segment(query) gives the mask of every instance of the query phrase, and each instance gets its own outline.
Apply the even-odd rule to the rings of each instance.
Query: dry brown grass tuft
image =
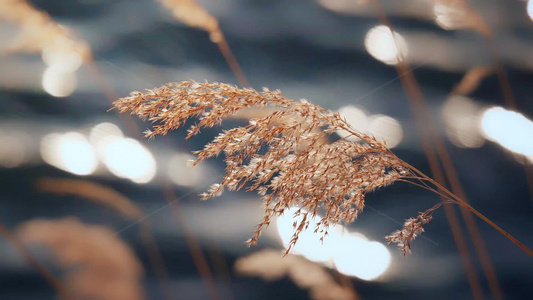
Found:
[[[142,265],[128,245],[118,238],[114,232],[105,227],[86,225],[74,218],[68,218],[60,220],[31,220],[19,226],[16,233],[30,244],[40,244],[49,247],[54,254],[57,262],[64,270],[65,274],[62,279],[69,292],[78,299],[119,300],[141,300],[145,298],[141,282],[143,275]]]
[[[256,276],[268,281],[278,280],[286,276],[290,278],[298,287],[309,290],[310,298],[314,300],[355,300],[359,298],[353,288],[341,286],[325,268],[302,257],[293,255],[284,256],[282,252],[273,250],[263,250],[244,257],[239,258],[235,263],[234,268],[240,274],[246,276]]]
[[[198,157],[192,165],[224,152],[227,171],[222,181],[212,186],[207,193],[202,194],[202,200],[218,196],[225,190],[238,190],[244,187],[249,191],[256,190],[264,202],[265,214],[248,244],[255,245],[263,229],[270,225],[273,216],[281,215],[290,207],[299,207],[296,213],[302,220],[294,223],[295,231],[287,251],[297,242],[299,233],[310,226],[314,226],[314,231],[326,237],[330,224],[353,222],[364,207],[364,198],[367,193],[397,181],[405,181],[435,192],[448,201],[465,207],[491,225],[533,257],[533,252],[465,202],[438,183],[397,157],[381,142],[354,129],[337,113],[326,110],[305,100],[295,101],[284,97],[279,91],[244,89],[221,83],[173,82],[144,93],[135,92],[114,102],[114,107],[121,112],[129,112],[154,123],[153,129],[145,132],[147,138],[165,134],[184,125],[189,118],[198,118],[198,123],[189,128],[187,138],[197,135],[202,128],[220,125],[224,119],[250,107],[263,107],[276,108],[269,116],[251,119],[249,125],[224,131],[197,153]],[[389,242],[395,242],[406,255],[410,250],[410,243],[422,230],[422,225],[428,222],[432,213],[441,205],[436,205],[413,219],[407,220],[402,230],[389,236]],[[322,141],[340,129],[361,140],[356,143],[343,138],[328,144]],[[323,218],[317,224],[310,224],[309,218],[318,214],[319,209],[325,211]]]

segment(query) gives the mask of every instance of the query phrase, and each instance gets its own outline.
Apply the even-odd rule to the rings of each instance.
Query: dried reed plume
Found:
[[[202,128],[220,125],[223,119],[249,107],[273,107],[277,109],[268,116],[250,120],[249,125],[224,131],[220,134],[202,150],[194,152],[199,156],[192,165],[225,152],[226,173],[221,182],[212,186],[207,193],[202,194],[202,200],[221,195],[224,189],[238,190],[246,186],[246,191],[256,190],[261,196],[265,206],[265,214],[248,244],[255,245],[262,230],[268,226],[274,216],[281,215],[290,207],[298,207],[296,214],[301,216],[301,220],[294,223],[295,230],[287,251],[296,243],[300,232],[312,225],[315,232],[326,236],[331,223],[352,223],[364,207],[364,196],[369,192],[397,181],[404,181],[423,187],[443,196],[449,201],[466,207],[533,256],[533,252],[445,188],[396,156],[383,143],[352,128],[338,113],[325,110],[304,100],[296,101],[283,97],[279,91],[244,89],[221,83],[201,83],[184,81],[180,83],[171,83],[145,93],[135,92],[114,102],[114,107],[121,112],[128,111],[154,123],[153,129],[145,132],[147,138],[165,134],[184,125],[189,118],[198,117],[198,123],[189,127],[187,139],[199,133]],[[438,205],[424,212],[418,217],[405,223],[404,229],[387,237],[388,241],[396,243],[406,255],[409,251],[411,242],[421,231]],[[344,138],[325,144],[321,141],[340,129],[361,140],[356,143]],[[310,224],[309,218],[316,215],[320,208],[326,212],[324,216],[317,224]]]
[[[140,300],[145,299],[141,282],[143,274],[142,266],[135,254],[114,232],[103,226],[95,226],[85,225],[73,217],[60,220],[31,220],[18,227],[17,234],[31,244],[40,244],[49,247],[55,255],[55,260],[63,269],[65,273],[62,278],[65,285],[73,296],[79,299],[118,300]]]
[[[85,42],[76,40],[67,28],[59,24],[51,18],[49,14],[39,10],[25,0],[2,0],[0,3],[0,19],[15,23],[20,26],[20,33],[16,40],[12,42],[10,47],[6,50],[9,52],[17,52],[21,51],[30,53],[41,52],[46,49],[55,52],[63,53],[68,52],[74,52],[79,54],[84,61],[91,57],[89,46]]]
[[[310,298],[314,300],[355,300],[359,298],[353,288],[340,285],[327,270],[318,264],[296,255],[288,255],[284,257],[283,253],[275,250],[263,250],[244,257],[240,257],[235,263],[234,268],[240,274],[246,276],[256,276],[268,281],[277,280],[287,276],[300,288],[309,290]]]

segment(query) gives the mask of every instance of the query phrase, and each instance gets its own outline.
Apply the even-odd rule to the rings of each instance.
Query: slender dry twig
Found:
[[[250,120],[249,125],[225,131],[218,136],[202,150],[195,152],[198,156],[192,165],[225,152],[226,172],[221,183],[213,185],[207,193],[202,194],[202,200],[220,195],[224,189],[239,190],[246,186],[247,191],[255,190],[261,195],[265,205],[265,215],[248,243],[255,244],[263,229],[269,225],[273,216],[280,215],[293,206],[300,208],[295,215],[301,215],[301,221],[295,222],[295,231],[287,251],[296,243],[300,232],[313,225],[316,232],[325,236],[331,224],[354,221],[364,207],[364,197],[366,193],[390,184],[403,177],[416,177],[430,183],[446,196],[447,200],[465,207],[487,222],[486,218],[457,196],[395,155],[381,142],[354,129],[337,113],[329,111],[303,100],[299,102],[283,97],[279,91],[264,90],[260,93],[252,89],[242,89],[222,83],[172,82],[145,93],[135,92],[114,102],[114,107],[121,112],[131,111],[131,113],[155,123],[152,129],[145,132],[147,138],[165,134],[184,125],[189,118],[198,117],[198,123],[189,127],[187,139],[199,133],[202,128],[221,124],[223,119],[243,109],[254,106],[279,108],[269,116]],[[327,136],[341,129],[360,139],[357,143],[342,139],[329,144],[319,143],[323,136]],[[316,224],[310,224],[309,218],[316,215],[319,209],[325,209],[325,216]],[[506,233],[507,237],[533,257],[533,252]],[[411,242],[410,236],[402,241],[401,249]],[[504,232],[492,222],[488,223],[500,231]]]

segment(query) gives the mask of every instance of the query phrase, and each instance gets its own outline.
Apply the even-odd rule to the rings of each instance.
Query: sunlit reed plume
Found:
[[[299,233],[312,225],[315,233],[321,234],[323,239],[328,233],[329,226],[338,223],[352,223],[364,207],[364,196],[369,192],[397,181],[403,181],[425,188],[442,196],[446,202],[454,203],[466,208],[503,234],[524,251],[533,256],[532,251],[450,191],[392,153],[383,142],[355,130],[336,112],[328,111],[305,100],[296,101],[283,97],[280,91],[272,91],[265,89],[261,93],[249,88],[242,89],[222,83],[201,83],[185,81],[180,83],[171,83],[144,93],[135,92],[114,102],[114,108],[122,112],[128,111],[154,123],[153,129],[145,132],[147,138],[165,134],[184,125],[189,118],[198,117],[198,122],[189,128],[187,138],[197,135],[202,128],[220,125],[224,119],[240,110],[254,106],[278,108],[268,116],[250,120],[249,125],[224,131],[200,151],[196,151],[197,158],[192,165],[225,152],[226,173],[221,183],[212,185],[208,192],[201,195],[203,200],[221,195],[224,189],[237,190],[244,188],[249,191],[256,190],[264,201],[265,215],[247,244],[255,245],[263,229],[269,226],[273,216],[279,216],[292,207],[299,207],[294,216],[301,216],[300,220],[294,223],[295,232],[287,248],[287,253],[298,240]],[[402,230],[388,237],[389,242],[396,242],[405,255],[410,251],[410,243],[422,230],[422,225],[429,221],[432,213],[440,205],[436,205],[413,219],[407,220]],[[340,130],[347,131],[348,137],[326,144],[319,142]],[[319,209],[324,210],[324,217],[314,225],[310,223],[311,217],[316,217]],[[346,138],[357,137],[360,142],[353,142]]]
[[[278,280],[286,276],[290,278],[297,286],[303,289],[309,290],[310,298],[314,300],[329,300],[333,299],[340,300],[355,300],[359,298],[353,289],[340,285],[326,269],[318,264],[310,261],[302,257],[290,254],[284,257],[283,252],[272,250],[263,250],[244,257],[240,257],[235,263],[234,267],[237,273],[246,276],[256,276],[268,281]]]
[[[114,232],[106,227],[86,225],[73,217],[59,220],[31,220],[19,226],[17,233],[21,238],[31,244],[47,246],[54,255],[55,260],[64,272],[62,280],[71,293],[78,299],[119,300],[140,300],[145,299],[143,288],[141,283],[143,275],[142,265],[128,245],[118,238]]]
[[[266,89],[260,93],[252,89],[243,89],[220,83],[181,82],[169,84],[145,93],[135,92],[129,97],[119,99],[113,104],[122,112],[128,111],[155,123],[153,129],[146,132],[147,137],[163,134],[184,125],[188,118],[199,117],[199,122],[189,129],[187,139],[198,133],[202,128],[219,125],[223,119],[251,106],[277,108],[268,116],[250,120],[249,125],[224,131],[202,150],[196,152],[198,158],[193,164],[225,152],[226,173],[221,183],[213,185],[207,193],[202,194],[203,200],[220,195],[224,189],[237,190],[246,186],[246,190],[256,190],[262,197],[265,207],[265,215],[248,243],[252,245],[256,243],[263,229],[267,227],[274,216],[281,215],[291,207],[301,208],[295,213],[302,218],[294,224],[295,231],[287,251],[296,243],[300,232],[311,226],[325,238],[330,225],[343,222],[351,223],[363,209],[365,194],[404,177],[416,177],[406,164],[389,151],[384,143],[354,130],[338,113],[329,111],[303,100],[298,102],[283,97],[279,91],[270,91]],[[342,138],[326,145],[322,142],[325,138],[342,129],[361,140],[357,143]],[[407,254],[411,240],[416,236],[410,235],[400,242],[397,237],[389,241],[398,242],[401,249]],[[311,215],[315,217],[320,208],[325,210],[325,215],[317,224],[310,224]]]

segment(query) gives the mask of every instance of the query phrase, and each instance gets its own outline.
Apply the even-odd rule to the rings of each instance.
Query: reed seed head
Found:
[[[264,202],[265,214],[247,244],[255,245],[262,231],[269,226],[273,217],[281,215],[290,207],[298,207],[296,214],[303,217],[294,224],[295,231],[287,252],[297,242],[299,233],[311,226],[323,237],[327,235],[329,226],[336,223],[352,223],[364,207],[364,198],[367,193],[390,184],[403,177],[412,174],[406,164],[391,153],[383,142],[355,130],[336,112],[328,111],[305,100],[295,101],[284,97],[279,91],[244,89],[221,83],[202,83],[186,81],[178,83],[171,83],[144,93],[134,92],[128,97],[117,100],[113,105],[121,112],[128,111],[155,124],[146,134],[147,138],[165,134],[184,125],[189,118],[197,118],[198,122],[189,128],[187,138],[197,135],[202,128],[220,125],[224,119],[250,107],[263,107],[273,111],[266,116],[251,119],[248,125],[223,131],[201,150],[195,152],[197,157],[193,164],[223,153],[226,169],[223,179],[201,195],[203,200],[221,195],[225,189],[232,191],[244,188],[249,191],[256,190]],[[343,138],[329,143],[324,141],[338,130],[343,130],[360,139],[358,143]],[[325,211],[324,216],[318,223],[311,224],[309,220],[320,211]]]

